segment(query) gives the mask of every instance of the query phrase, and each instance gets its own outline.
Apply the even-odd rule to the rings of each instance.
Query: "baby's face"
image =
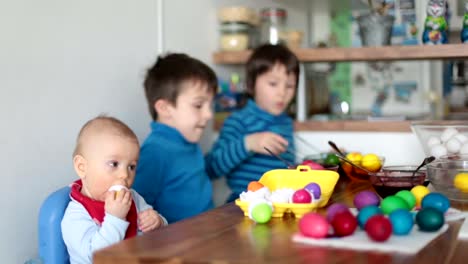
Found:
[[[255,93],[254,98],[257,105],[262,109],[273,115],[278,115],[284,112],[294,96],[296,87],[296,77],[294,73],[287,74],[286,67],[281,64],[276,64],[271,70],[257,77],[255,85]]]
[[[167,120],[167,124],[177,129],[187,141],[194,143],[199,142],[202,136],[203,132],[209,121],[213,116],[212,104],[213,102],[213,96],[210,92],[206,84],[199,82],[187,81],[184,88],[177,98],[175,105],[169,105],[170,116],[170,120]]]
[[[85,193],[94,199],[104,201],[108,189],[113,185],[122,185],[130,189],[134,181],[136,168],[139,155],[139,147],[138,142],[131,138],[110,133],[101,133],[96,135],[90,136],[89,141],[83,154],[86,161],[86,168],[85,177],[82,179],[84,188],[89,193]]]

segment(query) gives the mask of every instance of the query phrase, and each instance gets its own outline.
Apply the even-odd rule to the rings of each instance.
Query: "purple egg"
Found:
[[[379,206],[380,204],[380,200],[379,196],[375,193],[371,191],[363,191],[361,192],[360,192],[355,196],[353,201],[355,206],[358,210],[367,206],[373,205],[375,206]]]
[[[331,222],[336,214],[345,211],[349,211],[349,208],[345,205],[340,203],[337,203],[330,205],[327,210],[327,217],[326,215],[327,220],[331,223]]]
[[[321,189],[319,185],[316,183],[312,182],[308,184],[303,188],[308,191],[312,194],[313,198],[317,200],[320,199],[321,195]]]

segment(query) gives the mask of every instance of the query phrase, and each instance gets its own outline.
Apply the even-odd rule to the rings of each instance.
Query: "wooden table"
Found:
[[[457,234],[462,221],[451,222],[447,231],[433,241],[416,255],[393,254],[317,247],[296,243],[291,240],[291,236],[297,231],[297,220],[291,216],[287,216],[281,219],[273,219],[268,223],[263,225],[254,223],[244,215],[238,207],[231,203],[195,217],[168,226],[155,232],[124,241],[95,253],[94,264],[143,263],[299,263],[376,263],[380,264],[391,263],[468,263],[468,241],[457,241]],[[371,188],[368,184],[340,181],[336,187],[330,202],[342,202],[352,206],[352,198],[357,192]]]

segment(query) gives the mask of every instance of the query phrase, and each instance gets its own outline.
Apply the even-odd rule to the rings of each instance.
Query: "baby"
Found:
[[[135,191],[131,189],[135,176],[135,172],[139,156],[139,142],[133,131],[121,121],[111,117],[100,116],[87,122],[82,128],[78,136],[73,158],[74,168],[80,179],[74,182],[71,186],[70,200],[61,223],[63,238],[70,256],[70,263],[92,263],[92,254],[97,250],[134,236],[140,231],[144,233],[152,231],[162,226],[167,225],[167,221],[147,204],[143,198]]]

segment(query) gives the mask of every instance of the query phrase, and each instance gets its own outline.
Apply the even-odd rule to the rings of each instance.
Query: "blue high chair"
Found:
[[[69,256],[63,240],[61,229],[61,222],[65,212],[65,210],[70,200],[70,187],[66,186],[56,191],[49,195],[42,204],[40,209],[38,227],[39,255],[44,264],[60,264],[69,263]]]

